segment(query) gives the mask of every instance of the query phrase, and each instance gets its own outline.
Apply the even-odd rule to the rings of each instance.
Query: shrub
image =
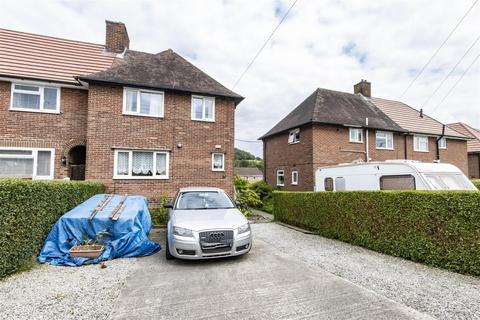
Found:
[[[159,204],[151,207],[149,209],[152,220],[152,224],[155,226],[163,226],[167,224],[168,220],[168,210],[163,207],[164,204],[169,200],[167,196],[162,196],[160,199]]]
[[[251,215],[251,211],[250,207],[257,207],[261,206],[262,202],[260,201],[260,197],[254,191],[250,189],[245,189],[238,195],[237,195],[236,199],[239,203],[239,210],[247,216]]]
[[[246,189],[247,189],[248,185],[248,181],[247,180],[243,178],[238,175],[235,175],[234,178],[234,185],[237,192],[241,192]]]
[[[262,201],[271,197],[272,193],[275,189],[264,181],[258,181],[249,185],[249,188],[256,192],[259,196]]]
[[[280,221],[311,229],[326,237],[337,239],[390,255],[397,256],[456,271],[480,275],[480,192],[474,191],[349,191],[347,192],[274,192],[274,217]]]
[[[62,214],[94,195],[103,192],[104,188],[101,183],[93,182],[61,181],[39,181],[8,179],[0,181],[0,278],[17,271],[27,269],[32,263],[33,257],[37,255],[52,226]]]
[[[474,179],[470,181],[472,181],[472,182],[477,188],[478,189],[480,190],[480,179]]]

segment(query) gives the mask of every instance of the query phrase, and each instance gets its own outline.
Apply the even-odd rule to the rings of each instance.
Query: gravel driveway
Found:
[[[117,298],[121,288],[129,272],[137,262],[136,258],[118,259],[106,262],[107,268],[101,268],[99,264],[80,267],[58,267],[47,265],[40,265],[32,270],[12,276],[0,282],[0,319],[105,319],[108,315],[115,299]]]
[[[319,267],[365,288],[369,289],[412,308],[440,319],[480,319],[480,279],[426,266],[399,258],[388,256],[338,241],[325,238],[315,235],[307,235],[274,223],[253,225],[254,236],[268,243],[281,251],[292,255],[305,262]]]

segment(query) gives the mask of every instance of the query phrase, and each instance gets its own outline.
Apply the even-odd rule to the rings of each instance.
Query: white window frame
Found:
[[[349,142],[354,143],[363,143],[363,129],[361,128],[349,128]],[[352,139],[352,132],[360,132],[360,140],[358,140]],[[356,137],[357,137],[356,133],[355,136]]]
[[[212,157],[211,170],[214,171],[225,171],[225,154],[220,152],[214,152],[213,154],[212,152]],[[214,159],[215,155],[221,155],[222,157],[222,168],[218,169],[219,168],[214,168]]]
[[[49,86],[41,85],[33,83],[25,82],[11,82],[11,90],[10,103],[9,110],[14,111],[34,112],[41,113],[60,114],[60,104],[61,88],[57,86]],[[39,109],[34,109],[18,107],[13,107],[13,101],[14,93],[19,93],[32,94],[32,91],[18,90],[15,89],[15,85],[38,87],[39,89],[38,95],[40,96]],[[52,89],[56,89],[57,91],[56,110],[48,109],[44,109],[44,88]]]
[[[292,170],[291,175],[291,184],[294,185],[298,185],[298,170]],[[295,176],[295,180],[294,178]]]
[[[0,158],[33,158],[33,165],[32,180],[50,180],[54,179],[54,174],[55,152],[55,148],[36,148],[14,147],[0,147],[0,150],[23,151],[31,151],[33,155],[3,155],[5,154],[0,155]],[[46,176],[40,176],[36,174],[37,170],[38,151],[51,151],[50,170],[50,175]],[[1,178],[8,178],[8,176],[4,176],[6,177]]]
[[[375,139],[376,137],[375,143],[376,149],[383,150],[394,150],[394,143],[393,134],[392,132],[384,131],[376,131],[376,134]],[[378,134],[385,134],[386,140],[386,147],[378,147],[377,142],[378,138]],[[391,147],[388,147],[388,139],[392,140],[391,141]]]
[[[413,147],[415,152],[423,152],[428,153],[429,151],[429,140],[428,136],[422,135],[414,135],[413,138]],[[426,139],[426,150],[423,150],[419,148],[419,142],[418,142],[420,138],[425,139]]]
[[[160,118],[164,118],[165,95],[163,91],[143,89],[128,87],[123,87],[123,106],[122,110],[123,114],[128,115],[147,117]],[[144,114],[140,113],[141,108],[140,103],[141,105],[141,97],[140,97],[142,92],[145,93],[159,94],[162,95],[162,100],[161,111],[159,115],[148,114]],[[137,112],[129,111],[127,108],[127,91],[133,91],[137,92]]]
[[[300,142],[300,135],[297,140],[296,137],[296,135],[300,133],[300,128],[297,128],[289,131],[288,143],[291,144],[295,144]]]
[[[120,179],[143,180],[165,180],[169,179],[169,162],[170,152],[163,150],[152,150],[130,149],[115,149],[114,154],[113,179]],[[133,152],[148,152],[153,153],[153,176],[132,176],[133,156]],[[128,163],[128,175],[117,175],[118,153],[120,152],[128,152],[129,156]],[[166,175],[156,175],[156,161],[157,153],[161,153],[166,155]]]
[[[285,179],[284,170],[279,169],[277,170],[276,171],[276,185],[279,186],[284,186],[285,182]],[[279,176],[283,176],[283,179],[284,183],[279,183]]]
[[[214,122],[215,122],[215,97],[208,96],[192,95],[191,100],[191,120],[195,121]],[[201,99],[203,100],[202,107],[202,118],[200,119],[195,117],[194,99]],[[212,118],[205,118],[205,99],[211,99],[213,103],[212,104]]]
[[[444,137],[442,138],[438,141],[439,149],[447,149],[447,139]],[[443,144],[442,142],[443,140]]]

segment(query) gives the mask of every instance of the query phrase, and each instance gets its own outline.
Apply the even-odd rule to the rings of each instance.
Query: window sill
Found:
[[[349,141],[349,143],[362,144],[363,144],[363,141]]]
[[[300,141],[295,141],[297,142],[288,142],[289,145],[291,145],[300,143]]]
[[[50,110],[52,111],[42,110],[29,109],[19,108],[10,108],[9,111],[27,112],[36,113],[54,114],[60,114],[60,111],[58,110]]]
[[[284,187],[284,184],[278,184],[275,186]]]
[[[113,180],[166,180],[170,179],[168,177],[158,176],[119,176],[115,176],[114,175]]]
[[[209,119],[199,119],[191,118],[192,121],[207,122],[215,123],[213,122],[215,122],[214,118],[213,120]]]
[[[299,183],[293,183],[290,185],[295,186],[299,185],[297,184]]]
[[[414,148],[414,152],[427,153],[431,152],[428,150],[415,150]]]
[[[212,169],[212,172],[225,172],[225,170],[223,169]]]
[[[143,114],[131,113],[123,112],[122,115],[133,116],[145,117],[154,118],[164,118],[164,116],[162,115],[147,115]]]
[[[382,148],[376,147],[377,150],[383,150],[392,151],[395,149],[393,148]]]

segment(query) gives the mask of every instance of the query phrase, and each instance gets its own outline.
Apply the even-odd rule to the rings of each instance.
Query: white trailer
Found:
[[[453,165],[444,163],[425,163],[409,160],[388,160],[383,162],[353,163],[327,167],[322,167],[318,168],[315,174],[315,191],[383,190],[478,190],[463,173],[460,169]]]

